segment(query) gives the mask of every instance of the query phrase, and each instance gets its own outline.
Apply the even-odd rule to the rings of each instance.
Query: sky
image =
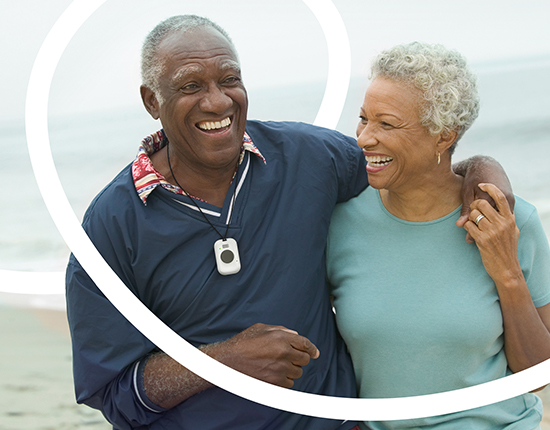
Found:
[[[327,50],[322,30],[309,8],[300,0],[263,1],[259,0],[235,0],[231,2],[219,0],[186,1],[162,0],[108,0],[90,17],[74,36],[59,62],[50,91],[50,116],[142,106],[139,97],[139,60],[140,46],[147,32],[163,19],[175,14],[194,13],[207,16],[226,28],[236,44],[241,59],[245,83],[253,96],[255,89],[294,84],[298,86],[326,80],[328,65]],[[550,12],[550,2],[543,0],[525,0],[521,2],[506,0],[421,0],[417,1],[401,0],[376,1],[364,0],[333,0],[346,25],[352,53],[352,76],[366,77],[369,60],[379,51],[395,44],[419,40],[442,44],[460,51],[474,64],[501,61],[502,68],[508,60],[523,58],[527,61],[550,61],[550,27],[547,23]],[[0,5],[0,55],[3,61],[0,89],[4,103],[0,104],[0,123],[23,119],[26,89],[34,59],[44,38],[72,0],[49,0],[45,2],[26,0],[13,1],[1,0]]]

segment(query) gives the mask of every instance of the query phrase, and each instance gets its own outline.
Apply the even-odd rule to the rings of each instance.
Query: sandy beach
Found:
[[[107,430],[112,428],[104,419],[101,413],[75,403],[72,377],[70,340],[64,312],[59,311],[24,309],[4,306],[0,306],[0,383],[0,430],[71,430],[75,429],[98,430]]]
[[[71,354],[70,341],[65,313],[61,311],[31,309],[0,305],[0,343],[2,347],[0,351],[0,430],[107,430],[111,428],[100,413],[82,405],[77,405],[74,399],[71,364]],[[550,430],[550,387],[539,393],[545,405],[545,415],[541,430]]]

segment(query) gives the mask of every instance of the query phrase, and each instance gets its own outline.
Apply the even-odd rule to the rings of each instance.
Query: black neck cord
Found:
[[[212,223],[210,221],[193,198],[187,193],[179,183],[173,172],[170,160],[169,149],[168,144],[166,145],[168,165],[172,176],[177,185],[194,204],[205,219],[221,238],[225,241],[227,238],[228,231],[232,216],[236,197],[236,192],[238,185],[238,174],[239,166],[237,165],[236,173],[234,178],[235,186],[233,194],[231,207],[231,211],[229,215],[229,219],[226,226],[225,236],[222,236]]]

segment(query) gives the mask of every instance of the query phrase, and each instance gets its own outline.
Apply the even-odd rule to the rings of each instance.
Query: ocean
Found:
[[[482,106],[480,117],[458,145],[454,160],[458,161],[474,154],[490,155],[501,163],[510,177],[515,193],[536,205],[547,231],[550,236],[550,86],[550,58],[536,58],[472,65],[479,77]],[[161,126],[152,120],[141,106],[131,106],[126,109],[109,110],[49,118],[51,147],[57,170],[66,193],[76,214],[80,219],[92,198],[125,166],[134,159],[140,140]],[[9,187],[4,187],[0,215],[0,269],[24,271],[64,271],[69,251],[51,220],[37,188],[28,156],[23,121],[0,122],[0,131],[5,141],[0,179]],[[249,90],[249,118],[313,122],[323,96],[324,82],[278,88],[258,88]],[[351,80],[347,101],[337,129],[348,135],[354,135],[359,109],[367,83],[366,78],[355,78]]]

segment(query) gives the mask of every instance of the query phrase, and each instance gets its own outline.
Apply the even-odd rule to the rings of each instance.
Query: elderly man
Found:
[[[179,16],[160,23],[148,36],[143,47],[141,96],[146,109],[153,118],[160,119],[163,129],[143,140],[137,159],[120,173],[92,202],[82,224],[99,251],[128,288],[170,327],[203,352],[237,370],[270,383],[307,392],[335,396],[357,396],[350,359],[335,326],[325,280],[324,248],[331,213],[336,203],[350,199],[366,187],[365,161],[354,140],[329,130],[298,123],[247,122],[247,93],[242,82],[237,53],[226,32],[213,23],[197,16]],[[116,429],[353,429],[355,423],[326,420],[279,411],[239,398],[204,381],[158,350],[107,301],[72,255],[67,270],[68,315],[72,334],[77,401],[101,410]],[[507,180],[499,171],[500,184]]]

